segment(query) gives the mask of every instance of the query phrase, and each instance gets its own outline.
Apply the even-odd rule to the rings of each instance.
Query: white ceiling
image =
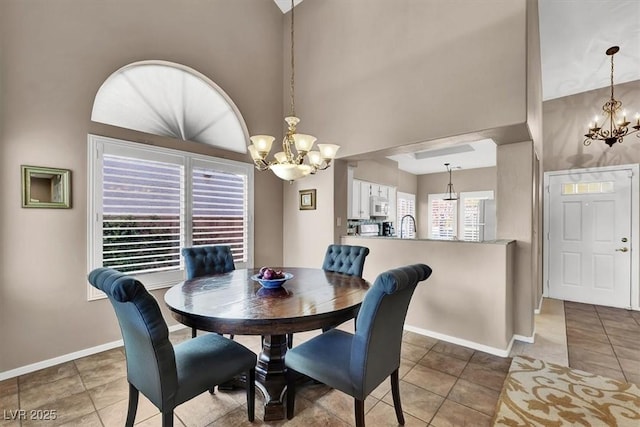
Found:
[[[614,83],[618,84],[631,81],[640,80],[640,0],[538,0],[539,10],[543,100],[553,99],[608,86],[610,79],[610,59],[605,53],[606,49],[615,45],[620,46],[620,52],[614,56]],[[479,149],[473,153],[445,154],[441,157],[418,160],[406,154],[388,157],[398,161],[399,168],[417,174],[445,171],[443,164],[447,162],[465,169],[495,166],[495,151]],[[285,14],[290,8],[291,0],[274,0]],[[488,143],[484,141],[479,145],[483,147]],[[296,5],[303,0],[295,0]],[[477,143],[471,143],[474,148]]]

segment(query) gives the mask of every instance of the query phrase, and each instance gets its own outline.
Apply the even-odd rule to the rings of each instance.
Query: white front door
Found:
[[[549,224],[548,228],[549,250],[548,265],[549,294],[551,298],[615,307],[631,308],[631,170],[611,170],[592,172],[572,172],[562,175],[549,176]]]

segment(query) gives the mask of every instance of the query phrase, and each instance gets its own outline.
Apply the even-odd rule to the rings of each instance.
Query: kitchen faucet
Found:
[[[413,229],[414,233],[417,233],[416,225],[416,221],[414,217],[412,215],[408,214],[406,215],[405,215],[401,218],[400,233],[400,238],[402,238],[403,232],[403,223],[405,219],[407,217],[413,220]]]

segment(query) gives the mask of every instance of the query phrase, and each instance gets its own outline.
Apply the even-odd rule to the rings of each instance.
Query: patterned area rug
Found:
[[[498,402],[494,422],[494,426],[614,426],[618,427],[629,426],[640,427],[640,390],[638,386],[558,365],[527,357],[519,356],[513,359]]]

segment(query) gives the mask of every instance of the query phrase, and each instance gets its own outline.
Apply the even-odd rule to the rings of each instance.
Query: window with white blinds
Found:
[[[397,192],[396,199],[397,199],[396,214],[397,212],[396,218],[398,222],[396,225],[397,229],[396,234],[398,237],[402,236],[402,238],[415,238],[416,236],[415,228],[416,224],[408,217],[402,222],[402,218],[406,215],[410,215],[415,219],[415,212],[416,198],[415,194],[401,192]]]
[[[102,266],[112,268],[125,273],[145,273],[176,270],[181,268],[180,249],[184,242],[181,224],[184,188],[182,165],[104,154],[102,160]]]
[[[495,238],[495,212],[494,195],[493,191],[477,191],[473,192],[464,192],[460,193],[460,202],[462,209],[460,219],[462,225],[461,240],[470,241],[482,241]]]
[[[447,194],[428,194],[428,201],[429,220],[428,229],[428,235],[430,239],[449,240],[453,240],[457,238],[457,200],[444,200]]]
[[[193,246],[214,245],[227,245],[231,247],[235,263],[247,261],[247,234],[248,222],[246,212],[247,176],[220,171],[206,167],[194,167],[192,172],[193,198],[192,221],[192,242]]]
[[[210,245],[229,245],[232,249],[235,265],[240,268],[252,265],[253,230],[251,226],[252,208],[253,167],[249,164],[145,145],[98,136],[89,135],[90,174],[89,199],[89,268],[108,267],[136,276],[150,289],[171,285],[184,279],[184,262],[180,252],[183,247]],[[89,299],[101,298],[103,294],[89,286]]]

